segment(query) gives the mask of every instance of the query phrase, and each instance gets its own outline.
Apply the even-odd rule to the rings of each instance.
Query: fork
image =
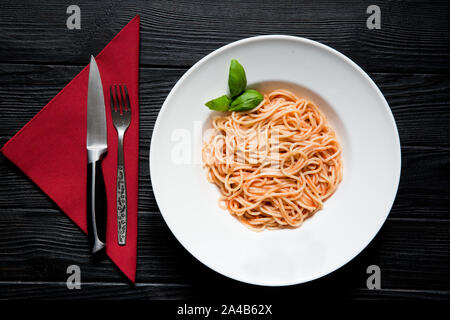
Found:
[[[113,123],[118,135],[118,157],[117,172],[116,199],[118,226],[118,244],[122,246],[126,244],[127,228],[127,203],[126,180],[124,162],[124,151],[123,149],[124,135],[130,124],[131,118],[131,108],[127,86],[125,85],[114,85],[110,86],[110,100],[111,112]]]

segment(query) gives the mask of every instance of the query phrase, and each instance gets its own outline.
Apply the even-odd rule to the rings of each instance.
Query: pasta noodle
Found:
[[[325,117],[314,103],[285,90],[276,90],[264,95],[263,101],[254,109],[248,112],[233,112],[212,119],[213,132],[203,144],[202,156],[208,180],[218,186],[222,195],[219,201],[220,207],[227,210],[241,222],[252,229],[257,230],[299,227],[305,220],[323,207],[323,203],[334,193],[342,178],[342,163],[341,148],[334,131],[328,124]]]

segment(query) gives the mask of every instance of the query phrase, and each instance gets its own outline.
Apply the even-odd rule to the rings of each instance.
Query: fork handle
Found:
[[[122,246],[126,244],[127,228],[127,202],[126,179],[124,161],[123,143],[124,133],[120,134],[119,133],[118,155],[117,179],[116,194],[116,199],[118,230],[118,244]]]

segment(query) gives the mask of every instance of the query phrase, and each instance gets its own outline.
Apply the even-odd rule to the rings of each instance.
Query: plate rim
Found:
[[[149,163],[150,179],[154,196],[159,210],[166,224],[173,235],[186,251],[201,263],[210,269],[226,277],[243,283],[261,286],[280,287],[295,285],[309,282],[323,277],[334,272],[343,267],[356,258],[375,238],[386,221],[391,211],[397,195],[401,176],[402,162],[401,147],[401,143],[395,118],[389,105],[386,99],[379,88],[366,72],[357,64],[347,56],[333,48],[317,41],[302,37],[289,35],[273,34],[249,37],[235,41],[220,47],[206,55],[189,68],[178,80],[165,99],[158,113],[152,133],[150,142],[149,155]],[[380,221],[375,233],[362,245],[360,251],[356,250],[354,255],[349,258],[345,263],[331,266],[328,271],[316,275],[305,280],[290,281],[275,283],[271,283],[249,281],[229,274],[211,266],[205,262],[189,250],[187,246],[181,241],[168,222],[161,208],[160,203],[153,181],[153,170],[152,161],[156,156],[154,151],[154,137],[157,133],[160,126],[161,116],[164,113],[171,98],[178,88],[190,74],[200,67],[205,62],[213,58],[217,55],[226,50],[243,44],[267,40],[287,40],[311,45],[327,51],[348,63],[353,68],[364,78],[376,93],[381,100],[386,111],[389,116],[390,125],[395,129],[393,138],[396,145],[397,155],[396,153],[398,173],[395,182],[395,190],[389,202],[388,211],[384,219]]]

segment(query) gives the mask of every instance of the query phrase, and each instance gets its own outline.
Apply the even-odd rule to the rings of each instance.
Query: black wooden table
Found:
[[[140,96],[140,138],[139,238],[136,287],[130,286],[110,261],[92,264],[86,237],[32,182],[4,157],[0,157],[0,298],[75,298],[140,299],[225,298],[341,297],[350,299],[415,298],[450,299],[450,211],[450,4],[446,2],[412,1],[348,1],[340,3],[328,0],[314,1],[142,1],[42,1],[2,0],[0,12],[0,145],[4,144],[24,125],[88,63],[90,54],[97,54],[136,13],[141,15]],[[267,288],[248,285],[223,277],[204,266],[183,249],[165,225],[154,198],[149,174],[148,157],[152,131],[159,109],[170,90],[183,73],[198,60],[219,47],[236,40],[262,34],[286,34],[305,37],[327,44],[346,55],[367,71],[386,97],[396,119],[402,146],[402,174],[397,198],[388,219],[374,241],[355,259],[334,273],[313,282],[285,288]],[[81,267],[82,290],[68,290],[66,268],[73,263]],[[67,7],[75,3],[81,8],[81,30],[67,30]],[[369,290],[366,285],[368,265],[378,265],[381,270],[381,290]],[[381,8],[381,29],[368,30],[366,9],[373,3]]]

